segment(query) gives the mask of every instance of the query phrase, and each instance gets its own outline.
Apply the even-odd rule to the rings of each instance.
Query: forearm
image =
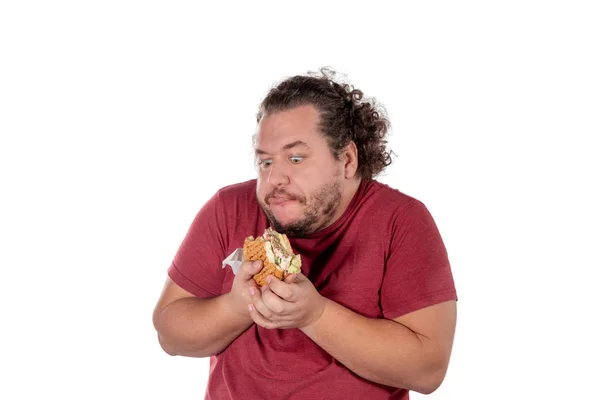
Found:
[[[358,314],[328,299],[324,312],[316,322],[301,329],[305,334],[336,359],[356,374],[370,381],[391,386],[404,388],[424,393],[430,393],[441,383],[440,374],[442,379],[446,369],[436,356],[427,338],[419,335],[403,325],[392,320],[380,319],[371,319]]]
[[[156,315],[154,322],[161,346],[169,355],[179,355],[191,357],[205,357],[217,354],[223,350],[253,323],[249,315],[241,315],[235,312],[228,302],[228,294],[209,299],[185,298],[169,304]]]

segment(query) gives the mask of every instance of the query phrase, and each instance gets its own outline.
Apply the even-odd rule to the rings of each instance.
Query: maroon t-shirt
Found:
[[[367,317],[392,319],[425,307],[457,298],[447,253],[433,218],[421,202],[377,181],[363,181],[343,215],[330,227],[304,238],[290,238],[291,245],[302,257],[302,273],[309,277],[321,295]],[[211,357],[206,399],[408,399],[408,391],[374,383],[357,376],[322,349],[298,329],[265,329],[254,324],[220,353]],[[268,221],[256,199],[256,179],[220,189],[199,211],[179,249],[168,272],[171,279],[181,287],[200,298],[217,296],[230,291],[234,275],[230,267],[222,268],[222,261],[236,249],[242,247],[245,237],[260,236],[269,225]]]

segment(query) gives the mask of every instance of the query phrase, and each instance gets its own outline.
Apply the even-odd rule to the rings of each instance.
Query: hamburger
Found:
[[[252,277],[258,286],[263,286],[266,282],[267,276],[272,275],[281,280],[283,280],[287,275],[300,272],[301,262],[300,254],[294,254],[288,238],[285,234],[281,234],[270,228],[267,228],[262,236],[255,239],[252,235],[245,239],[243,247],[243,255],[244,261],[250,261],[261,260],[263,263],[263,268]]]

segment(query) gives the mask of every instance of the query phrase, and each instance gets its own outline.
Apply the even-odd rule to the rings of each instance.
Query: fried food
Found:
[[[294,254],[286,234],[280,234],[272,229],[268,228],[262,236],[255,239],[251,236],[245,239],[243,249],[243,253],[244,261],[250,261],[259,260],[263,262],[263,267],[253,278],[258,286],[263,286],[266,282],[267,276],[272,275],[281,280],[290,274],[300,272],[301,262],[300,255]]]

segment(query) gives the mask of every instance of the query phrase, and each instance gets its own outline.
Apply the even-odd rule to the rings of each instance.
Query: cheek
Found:
[[[319,188],[328,181],[324,172],[325,171],[320,171],[314,174],[307,174],[301,177],[296,182],[297,186],[301,189],[305,196],[309,196],[315,192]]]

